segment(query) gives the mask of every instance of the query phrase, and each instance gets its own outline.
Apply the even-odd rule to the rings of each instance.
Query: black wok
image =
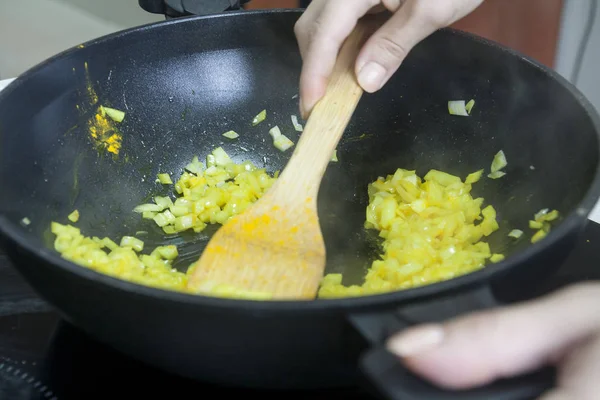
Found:
[[[409,375],[381,346],[385,337],[415,322],[444,319],[472,310],[522,298],[560,265],[577,239],[600,192],[598,117],[584,97],[557,74],[518,54],[478,38],[448,29],[438,32],[416,47],[390,83],[380,93],[364,96],[339,148],[339,163],[329,166],[319,198],[319,210],[328,252],[328,271],[343,271],[349,281],[358,281],[378,251],[373,234],[363,229],[368,183],[401,167],[415,169],[422,175],[432,167],[462,176],[489,165],[496,151],[504,150],[509,160],[505,179],[483,181],[473,190],[496,207],[501,227],[489,240],[494,251],[509,254],[506,260],[469,275],[431,286],[364,298],[302,302],[255,302],[217,299],[163,291],[114,279],[67,262],[52,250],[51,221],[67,222],[65,217],[76,207],[82,215],[78,225],[88,235],[120,236],[148,230],[147,249],[169,242],[180,246],[182,269],[197,258],[209,234],[164,237],[154,225],[130,211],[161,188],[153,182],[158,171],[177,173],[195,155],[204,155],[220,144],[238,161],[249,159],[272,172],[283,167],[291,153],[282,153],[272,147],[267,131],[271,125],[290,126],[290,115],[297,113],[297,85],[301,63],[292,29],[300,11],[244,12],[168,21],[117,33],[64,52],[26,72],[0,94],[0,230],[6,252],[27,281],[70,322],[114,348],[164,370],[198,380],[245,387],[289,389],[356,385],[360,368],[383,393],[394,398],[462,398],[509,399],[533,397],[552,384],[552,370],[499,383],[480,390],[456,394],[439,391]],[[85,124],[97,104],[111,105],[128,112],[121,129],[125,138],[118,158],[96,149]],[[514,226],[524,226],[540,208],[557,208],[563,217],[546,239],[532,246],[526,239],[513,247],[505,236]],[[448,115],[447,100],[476,98],[476,110],[468,119]],[[266,124],[251,130],[249,122],[264,107],[272,115]],[[236,143],[220,137],[229,128],[242,133]],[[88,96],[85,64],[99,103]],[[32,223],[25,228],[20,222],[26,216]]]

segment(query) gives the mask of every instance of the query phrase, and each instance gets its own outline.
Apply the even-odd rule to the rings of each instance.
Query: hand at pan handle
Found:
[[[471,314],[450,321],[440,325],[426,325],[410,328],[388,340],[387,345],[389,351],[400,357],[403,363],[411,372],[445,389],[470,389],[487,384],[501,378],[509,378],[528,373],[545,366],[554,365],[558,368],[557,387],[545,394],[540,400],[596,400],[600,391],[600,282],[575,285],[534,301]]]

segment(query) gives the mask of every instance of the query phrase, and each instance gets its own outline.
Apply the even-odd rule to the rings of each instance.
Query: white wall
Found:
[[[137,0],[58,0],[58,1],[70,6],[78,8],[83,11],[93,15],[101,19],[111,22],[120,26],[136,26],[163,19],[164,17],[159,16],[148,13],[140,7]]]
[[[164,19],[164,17],[146,12],[139,7],[137,0],[0,0],[0,79],[15,77],[29,68],[61,51],[91,39],[131,27]]]
[[[592,0],[565,0],[555,69],[562,75],[570,80],[573,73],[576,56],[582,40],[590,12]],[[600,4],[596,12],[593,29],[585,51],[578,81],[574,83],[594,105],[600,111],[600,80],[598,76],[600,72]]]

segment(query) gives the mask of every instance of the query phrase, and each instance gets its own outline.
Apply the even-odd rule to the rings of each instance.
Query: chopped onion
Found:
[[[193,174],[198,175],[201,173],[204,167],[202,163],[199,160],[197,156],[195,156],[192,161],[192,162],[185,166],[184,169]]]
[[[68,218],[71,222],[76,223],[79,219],[80,215],[78,210],[74,210],[71,214],[68,215]]]
[[[156,248],[151,254],[153,256],[158,255],[162,258],[168,260],[174,260],[178,255],[178,251],[176,246],[174,245],[168,245],[166,246],[161,246]]]
[[[291,98],[294,99],[298,98],[298,94],[296,94]]]
[[[534,215],[534,219],[537,221],[538,221],[542,220],[544,216],[550,212],[551,211],[547,208],[546,208],[539,211]]]
[[[536,243],[543,239],[547,236],[548,232],[543,230],[540,230],[536,232],[531,239],[531,243]]]
[[[134,237],[128,236],[123,236],[121,240],[120,245],[122,247],[129,247],[133,249],[133,250],[137,252],[141,252],[142,251],[144,246],[144,242]]]
[[[488,178],[493,179],[498,179],[506,175],[506,173],[502,171],[496,171],[489,174],[488,173]]]
[[[208,176],[214,176],[218,174],[219,173],[219,169],[215,166],[210,166],[212,167],[207,168],[205,172],[205,175]]]
[[[100,106],[101,111],[102,115],[107,115],[113,120],[117,122],[122,122],[126,114],[122,111],[108,107]]]
[[[466,105],[464,100],[459,100],[455,101],[449,101],[448,104],[448,108],[449,112],[451,115],[462,116],[469,116],[469,115],[466,109]]]
[[[269,130],[269,133],[273,139],[273,143],[275,147],[281,151],[285,151],[292,147],[295,144],[288,138],[282,134],[278,126],[275,126]]]
[[[303,126],[298,121],[298,119],[296,115],[291,115],[291,117],[292,123],[296,131],[301,132],[303,131]]]
[[[162,173],[157,175],[157,179],[161,184],[168,185],[173,184],[173,182],[169,174],[165,173]]]
[[[137,213],[152,212],[159,212],[165,209],[161,206],[157,204],[143,204],[135,207],[133,211]]]
[[[156,222],[158,226],[163,227],[166,225],[174,223],[176,221],[176,217],[172,214],[170,210],[169,211],[168,209],[163,212],[158,214],[154,217],[154,221]]]
[[[505,256],[501,254],[493,254],[490,258],[490,262],[495,263],[497,263],[503,261],[505,258]]]
[[[524,232],[523,231],[518,229],[513,229],[508,235],[508,236],[513,238],[518,239],[522,236]]]
[[[274,146],[279,150],[283,152],[287,150],[293,146],[294,144],[290,139],[283,135],[274,140]]]
[[[481,179],[482,173],[483,175],[484,170],[480,170],[478,171],[477,171],[468,175],[465,181],[466,184],[473,184],[477,182]]]
[[[31,224],[31,222],[29,218],[26,217],[21,220],[21,223],[26,226]]]
[[[141,212],[143,219],[153,220],[162,230],[165,234],[170,235],[189,230],[200,233],[210,224],[223,224],[230,218],[247,208],[255,198],[260,196],[272,185],[273,179],[263,170],[258,169],[249,161],[238,164],[232,162],[223,149],[215,149],[207,159],[211,165],[207,169],[191,168],[200,172],[196,175],[185,171],[174,185],[176,196],[174,200],[167,196],[154,198],[155,204],[147,204],[136,207],[136,211]],[[192,165],[200,164],[197,157],[193,157]],[[218,162],[225,165],[217,165]]]
[[[273,140],[277,138],[278,137],[282,136],[282,134],[280,129],[277,125],[269,130],[269,133],[273,139]]]
[[[472,99],[465,105],[465,109],[467,112],[467,113],[471,114],[472,108],[473,108],[475,104],[475,100],[473,99]]]
[[[543,218],[544,221],[549,222],[556,220],[559,216],[559,212],[556,210],[552,210],[552,211],[546,214]]]
[[[175,227],[171,225],[168,225],[163,227],[163,231],[168,235],[177,233],[177,231]]]
[[[189,207],[183,206],[179,206],[175,205],[169,208],[172,214],[176,217],[179,217],[189,214]]]
[[[331,157],[331,162],[338,162],[337,151],[337,150],[336,148],[333,152],[332,159]]]
[[[536,230],[543,229],[543,223],[538,221],[531,220],[530,222],[529,220],[529,225],[530,229],[534,229]]]
[[[232,160],[222,147],[219,147],[214,150],[213,150],[212,154],[214,157],[216,167],[217,166],[225,166],[230,164],[234,162]]]
[[[103,239],[102,240],[101,242],[103,246],[112,251],[118,249],[119,246],[112,240],[109,238],[107,237]]]
[[[145,219],[154,219],[154,218],[157,214],[157,212],[148,211],[144,211],[143,213],[142,211],[142,217]]]
[[[252,122],[252,125],[255,126],[262,122],[266,119],[267,114],[266,110],[262,110],[259,114],[255,116]]]
[[[419,200],[416,200],[411,203],[410,204],[411,209],[417,213],[421,213],[422,212],[427,208],[427,204],[425,200],[421,199],[417,199]]]
[[[212,154],[210,154],[206,156],[207,167],[212,167],[216,165],[216,163],[215,156]]]
[[[172,206],[173,204],[172,199],[166,196],[164,197],[158,196],[154,197],[154,199],[156,204],[162,207],[161,211]]]
[[[507,166],[507,160],[503,151],[501,149],[494,157],[494,158],[491,165],[491,172],[493,173],[499,171]]]
[[[193,227],[193,217],[190,215],[184,215],[177,218],[174,224],[175,229],[179,232],[180,232],[184,231]]]
[[[232,130],[229,131],[224,133],[221,135],[229,139],[235,139],[239,137],[239,134]]]

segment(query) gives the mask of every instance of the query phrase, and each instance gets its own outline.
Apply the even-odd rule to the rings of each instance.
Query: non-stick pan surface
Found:
[[[195,378],[248,386],[273,387],[332,386],[351,383],[360,348],[346,315],[358,312],[388,311],[404,303],[491,283],[536,282],[551,272],[569,252],[600,192],[598,173],[598,117],[583,96],[556,74],[508,50],[466,34],[448,30],[438,32],[416,47],[390,83],[376,95],[365,95],[339,147],[339,163],[330,165],[319,197],[319,210],[328,252],[328,272],[343,272],[348,283],[359,281],[378,251],[376,234],[363,230],[368,183],[399,168],[416,169],[420,175],[433,168],[462,176],[488,166],[500,149],[509,157],[506,178],[482,181],[473,191],[497,209],[501,229],[489,239],[493,250],[511,255],[505,261],[464,277],[417,289],[366,298],[304,302],[249,302],[192,296],[143,287],[104,276],[66,262],[53,252],[50,221],[66,222],[66,216],[76,207],[82,215],[78,224],[86,234],[115,237],[147,230],[146,247],[173,242],[181,248],[179,267],[185,268],[199,255],[210,234],[164,237],[155,226],[130,210],[156,193],[167,193],[153,181],[159,171],[177,175],[195,154],[201,157],[220,145],[237,161],[250,160],[271,172],[282,169],[291,153],[281,153],[272,146],[267,130],[275,124],[297,141],[289,116],[297,113],[298,80],[301,62],[292,29],[299,11],[237,13],[169,21],[121,32],[67,51],[27,72],[0,94],[0,228],[7,250],[17,267],[38,292],[58,308],[67,319],[120,350],[166,370]],[[99,104],[126,110],[126,119],[119,128],[124,138],[118,157],[98,149],[90,135],[88,121]],[[541,208],[557,208],[564,217],[545,241],[532,246],[525,240],[513,245],[506,235],[514,227],[526,230],[527,222]],[[448,115],[447,100],[475,98],[477,107],[468,119]],[[270,113],[266,123],[252,127],[251,119],[264,108]],[[232,128],[242,136],[234,142],[224,139],[220,134]],[[19,223],[25,216],[33,222],[26,228]]]

